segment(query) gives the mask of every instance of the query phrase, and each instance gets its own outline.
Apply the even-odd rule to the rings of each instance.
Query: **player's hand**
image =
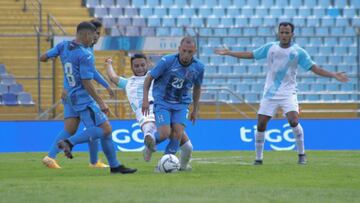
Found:
[[[67,92],[64,88],[61,94],[61,99],[64,100],[65,100],[67,96]]]
[[[221,55],[228,55],[230,52],[230,50],[226,48],[222,49],[215,49],[215,53]]]
[[[190,115],[190,120],[191,120],[193,125],[194,125],[198,115],[198,111],[192,111]]]
[[[115,98],[115,94],[112,88],[110,87],[106,88],[106,89],[111,99],[114,99]]]
[[[142,114],[145,116],[149,115],[149,101],[146,99],[144,99],[142,105]]]
[[[109,113],[109,108],[107,104],[105,103],[103,103],[99,105],[101,110],[101,111],[108,115]]]
[[[111,65],[112,63],[112,59],[113,58],[109,57],[105,59],[105,64],[107,64]]]
[[[341,82],[348,82],[349,80],[349,79],[345,72],[338,72],[334,74],[334,76],[336,79],[337,80]]]

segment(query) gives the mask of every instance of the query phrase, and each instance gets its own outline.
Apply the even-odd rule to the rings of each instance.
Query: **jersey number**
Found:
[[[74,87],[76,85],[75,78],[74,79],[72,65],[71,63],[65,63],[64,67],[65,71],[65,76],[67,80],[70,87]]]
[[[183,87],[184,79],[179,79],[181,78],[174,77],[172,83],[171,83],[174,88],[181,89]]]

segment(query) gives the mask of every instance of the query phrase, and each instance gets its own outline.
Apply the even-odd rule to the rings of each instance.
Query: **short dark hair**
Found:
[[[146,60],[148,59],[146,58],[145,54],[141,53],[135,53],[131,58],[131,67],[133,64],[133,60],[137,59],[141,59],[142,58]]]
[[[295,25],[290,22],[280,22],[278,27],[278,31],[279,30],[281,26],[290,26],[291,28],[291,32],[294,33],[295,26],[293,26]]]
[[[80,22],[82,23],[78,24],[77,29],[77,33],[79,33],[81,31],[86,31],[84,30],[92,31],[96,31],[96,28],[92,23],[88,22]]]
[[[180,42],[180,47],[183,43],[187,42],[186,43],[194,44],[196,48],[196,43],[193,37],[189,36],[187,36],[183,38],[182,39]]]
[[[92,19],[91,21],[90,19],[90,23],[92,23],[96,28],[97,29],[102,27],[103,25],[100,20],[96,19]]]

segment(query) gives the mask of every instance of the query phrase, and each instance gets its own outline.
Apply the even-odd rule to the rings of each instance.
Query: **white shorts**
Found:
[[[293,95],[293,96],[283,99],[268,99],[264,98],[261,100],[260,107],[259,106],[258,114],[260,114],[272,117],[276,114],[278,108],[280,108],[284,111],[284,117],[286,113],[293,111],[295,111],[299,113],[299,107],[297,97],[297,95]]]
[[[149,122],[155,122],[155,117],[153,111],[153,105],[150,105],[149,108],[149,115],[145,116],[142,113],[142,109],[140,108],[135,112],[136,116],[136,118],[140,126],[142,126],[144,123]]]

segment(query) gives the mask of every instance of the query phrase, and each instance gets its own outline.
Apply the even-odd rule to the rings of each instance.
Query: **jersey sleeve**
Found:
[[[312,61],[310,56],[304,49],[300,48],[298,50],[299,57],[298,60],[298,65],[299,63],[300,67],[307,71],[311,69],[311,68],[315,63],[316,62]]]
[[[51,58],[59,56],[62,49],[63,49],[64,43],[65,42],[62,42],[58,44],[54,47],[50,49],[46,52],[47,58]]]
[[[161,59],[156,66],[152,69],[151,68],[150,74],[152,77],[156,79],[162,75],[168,67],[169,59],[170,61],[169,57],[162,57]]]
[[[200,72],[194,83],[194,84],[198,86],[202,84],[203,79],[204,75],[204,65],[202,64],[200,65],[200,69],[199,73]]]
[[[127,79],[123,77],[119,77],[119,81],[117,85],[119,88],[124,89],[125,89],[126,85],[127,85],[128,79]]]
[[[108,88],[109,86],[109,84],[104,78],[101,74],[102,73],[97,72],[99,71],[95,69],[96,70],[94,74],[94,80],[104,87],[104,88]]]
[[[254,59],[258,60],[266,58],[269,50],[270,48],[270,47],[275,43],[272,42],[268,43],[254,50],[253,49],[253,53]]]
[[[93,55],[87,54],[89,55],[83,55],[80,59],[79,63],[80,73],[80,78],[84,80],[93,79],[96,71],[94,63],[94,59]]]

